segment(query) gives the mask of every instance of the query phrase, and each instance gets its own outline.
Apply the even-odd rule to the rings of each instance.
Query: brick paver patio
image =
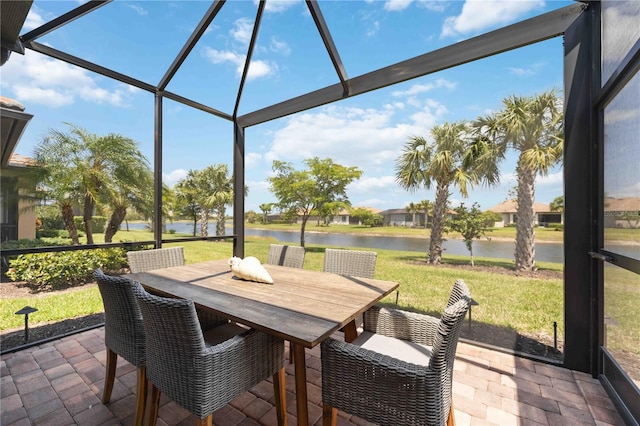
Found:
[[[1,363],[1,425],[131,425],[134,410],[135,368],[119,357],[116,381],[110,403],[105,406],[100,401],[105,371],[104,328],[98,328],[17,352],[3,355]],[[461,342],[458,346],[453,385],[456,424],[460,426],[471,425],[625,425],[600,383],[589,375],[466,344]],[[264,381],[250,391],[243,394],[214,414],[214,425],[276,425],[276,418],[273,403],[273,388],[270,382]],[[307,352],[309,415],[311,424],[321,424],[321,380],[319,347]],[[162,398],[158,425],[191,425],[194,419],[188,412],[167,399]],[[293,365],[287,364],[287,386],[288,424],[295,425],[296,419],[293,373]],[[340,412],[338,425],[365,425],[369,423]]]

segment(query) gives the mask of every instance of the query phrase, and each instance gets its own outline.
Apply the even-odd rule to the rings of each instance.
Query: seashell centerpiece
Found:
[[[235,256],[230,258],[228,262],[231,270],[234,274],[237,277],[244,280],[269,284],[273,284],[273,279],[258,259],[252,256],[245,257],[244,259]]]

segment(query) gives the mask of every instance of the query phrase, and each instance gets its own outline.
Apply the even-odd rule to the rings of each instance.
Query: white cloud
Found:
[[[541,63],[535,63],[530,66],[525,68],[521,68],[511,67],[509,68],[509,72],[514,75],[526,77],[538,74],[539,70],[545,65]]]
[[[265,12],[274,13],[279,13],[285,11],[290,8],[302,2],[302,0],[270,0],[266,2],[265,8]],[[254,0],[254,3],[257,4],[257,0]]]
[[[23,26],[23,30],[28,30],[26,31],[32,30],[39,27],[45,23],[45,22],[41,15],[35,11],[34,12],[35,7],[32,7],[28,13],[25,22]]]
[[[280,53],[286,56],[290,55],[291,51],[291,49],[287,43],[283,41],[278,40],[275,36],[273,36],[270,41],[270,50],[274,52]]]
[[[400,11],[404,10],[409,7],[409,6],[412,2],[412,0],[387,0],[384,5],[384,9],[388,11]]]
[[[354,182],[348,186],[349,192],[366,193],[380,194],[388,191],[397,189],[398,185],[395,180],[395,176],[384,176],[380,177],[366,177]]]
[[[265,61],[259,60],[252,60],[250,64],[248,72],[247,77],[250,80],[271,75],[276,73],[277,69],[276,65]]]
[[[265,159],[270,162],[276,159],[285,161],[296,162],[316,156],[320,158],[331,158],[337,163],[350,166],[357,166],[364,170],[368,169],[377,170],[388,169],[398,155],[404,141],[411,136],[427,134],[429,130],[442,116],[447,109],[433,100],[397,124],[391,123],[395,110],[390,104],[380,109],[368,109],[332,106],[327,106],[314,113],[302,113],[292,116],[284,127],[274,133],[273,143],[269,152],[265,154]]]
[[[445,9],[449,0],[416,0],[417,7],[421,7],[431,11],[438,12],[443,12]]]
[[[250,42],[251,37],[253,29],[253,21],[247,18],[238,18],[234,23],[234,28],[230,30],[230,34],[234,40],[238,41],[246,45]]]
[[[270,184],[266,181],[247,181],[246,184],[249,188],[249,194],[254,195],[259,194],[263,194],[269,192]]]
[[[250,152],[245,155],[245,166],[246,168],[250,168],[258,165],[262,159],[262,155],[258,153]]]
[[[246,56],[232,51],[221,51],[205,46],[203,49],[203,53],[205,57],[215,64],[224,63],[230,63],[235,66],[236,74],[239,78],[243,73]],[[247,78],[250,80],[275,74],[278,69],[277,64],[261,60],[252,60],[248,71]]]
[[[172,187],[180,180],[186,178],[188,171],[184,169],[176,169],[167,174],[163,172],[163,181],[167,186]]]
[[[546,176],[537,176],[535,181],[536,185],[543,186],[553,186],[562,185],[563,181],[563,172],[558,172],[556,173],[551,173]]]
[[[129,4],[128,6],[137,13],[142,16],[148,15],[148,11],[142,7],[137,4]]]
[[[544,0],[526,0],[520,1],[498,0],[466,0],[462,8],[460,15],[446,18],[441,33],[441,38],[452,37],[457,37],[470,34],[475,34],[487,29],[500,25],[511,23],[524,16],[530,11],[544,7]]]
[[[409,96],[414,96],[423,93],[431,91],[438,88],[454,89],[456,87],[457,83],[452,82],[442,78],[426,84],[415,84],[411,86],[408,90],[400,91],[396,91],[392,92],[392,96],[396,97]]]
[[[3,66],[1,85],[3,90],[12,91],[21,102],[31,102],[56,107],[72,104],[79,98],[88,102],[100,104],[109,104],[117,106],[125,106],[129,97],[132,93],[128,88],[129,86],[118,83],[118,89],[109,89],[99,86],[98,81],[88,71],[57,60],[52,59],[32,51],[28,51],[23,55],[15,55]]]
[[[367,32],[367,34],[366,32],[367,37],[371,37],[375,35],[379,30],[380,29],[380,25],[379,21],[373,21],[371,24],[371,26]]]

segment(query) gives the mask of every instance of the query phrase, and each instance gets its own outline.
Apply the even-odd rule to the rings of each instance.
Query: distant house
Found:
[[[15,148],[26,126],[33,116],[24,112],[24,106],[15,100],[0,96],[0,223],[0,237],[2,241],[26,238],[30,239],[35,238],[35,210],[31,203],[21,199],[20,195],[24,193],[24,186],[20,183],[28,167],[35,162],[31,159],[14,153]]]
[[[359,221],[351,216],[349,211],[343,208],[338,214],[332,217],[330,224],[343,225],[362,225]],[[371,207],[360,207],[367,210],[375,214],[379,214],[381,210]]]
[[[604,201],[604,228],[623,228],[640,229],[640,197],[626,197],[624,198],[606,198]]]
[[[548,224],[555,223],[559,224],[564,222],[564,216],[563,212],[552,212],[548,204],[534,202],[533,208],[535,217],[534,222],[535,225],[544,226]],[[516,223],[517,217],[516,213],[517,205],[515,200],[508,200],[490,208],[489,211],[500,214],[502,217],[502,221],[495,223],[495,227],[502,227]]]
[[[424,227],[432,221],[432,217],[427,217],[424,211],[413,212],[405,208],[400,209],[389,209],[378,213],[384,217],[384,226],[391,226],[418,227]],[[451,211],[447,211],[447,217],[452,217],[450,216],[456,212]]]
[[[424,223],[424,213],[415,213],[415,224],[414,221],[414,214],[409,212],[407,209],[401,208],[403,209],[391,209],[385,210],[379,213],[379,214],[383,216],[385,226],[404,226],[408,227],[417,226],[420,222],[418,215],[422,215],[422,223]]]
[[[14,153],[10,158],[7,164],[2,166],[1,170],[0,185],[0,238],[4,241],[23,239],[32,239],[36,237],[36,215],[34,206],[32,201],[28,201],[15,196],[25,192],[20,184],[20,180],[26,169],[34,164],[34,160]]]

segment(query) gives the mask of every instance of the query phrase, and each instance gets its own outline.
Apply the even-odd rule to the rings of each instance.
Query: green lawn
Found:
[[[549,332],[554,320],[562,327],[562,283],[560,279],[548,280],[442,267],[427,266],[424,262],[425,253],[384,250],[379,249],[375,278],[397,281],[401,284],[398,302],[401,307],[417,311],[439,314],[445,304],[455,279],[462,278],[467,282],[474,298],[480,305],[474,308],[474,319],[498,326],[511,328],[529,333]],[[99,294],[95,288],[68,295],[48,296],[44,295],[28,299],[3,300],[3,308],[0,317],[0,329],[22,327],[22,320],[12,313],[28,304],[39,309],[38,314],[30,317],[31,324],[100,312],[102,308]],[[186,262],[190,263],[232,257],[232,242],[212,242],[198,241],[177,244],[184,246]],[[245,247],[245,255],[257,256],[262,262],[266,261],[269,245],[276,240],[259,238],[248,238]],[[324,247],[308,244],[304,269],[322,270]],[[124,241],[147,240],[152,239],[151,233],[140,231],[121,232],[116,235],[116,240]],[[509,265],[508,261],[483,258],[476,258],[476,265]],[[468,257],[444,255],[444,261],[451,263],[468,263]],[[561,271],[563,265],[541,263],[540,267]],[[395,304],[395,293],[383,302]],[[102,235],[98,234],[95,241],[99,243]]]

